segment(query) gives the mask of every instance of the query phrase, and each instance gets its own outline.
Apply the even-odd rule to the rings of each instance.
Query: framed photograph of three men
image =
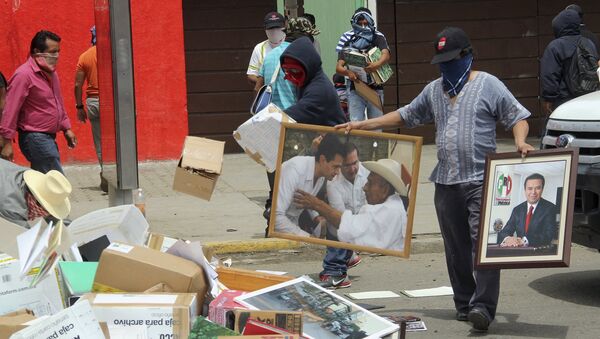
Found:
[[[558,267],[569,265],[571,241],[571,233],[577,171],[578,149],[551,149],[531,152],[523,159],[519,153],[502,153],[489,155],[486,162],[476,265],[479,268],[513,268]]]
[[[354,130],[349,133],[329,127],[288,123],[282,123],[268,234],[271,237],[277,237],[340,248],[404,257],[409,257],[422,142],[421,137],[366,131]]]

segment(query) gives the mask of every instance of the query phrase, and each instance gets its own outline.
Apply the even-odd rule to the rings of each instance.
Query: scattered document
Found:
[[[48,246],[48,242],[50,238],[52,223],[48,225],[40,221],[30,229],[22,234],[18,235],[17,240],[18,249],[21,268],[20,273],[22,277],[26,276],[29,271],[33,268],[35,264],[42,260],[42,255]]]
[[[218,275],[214,268],[209,264],[203,253],[202,245],[197,241],[188,243],[179,239],[165,252],[173,255],[189,260],[200,266],[203,270],[210,287],[210,292],[213,297],[215,297],[221,292],[216,283]]]
[[[402,291],[402,293],[410,297],[421,297],[440,296],[444,296],[453,295],[453,291],[451,287],[447,286],[442,286],[442,287],[414,290],[408,290]]]
[[[390,298],[399,297],[401,296],[391,291],[367,291],[369,292],[364,292],[350,293],[346,294],[349,298],[357,300],[364,299],[369,299]]]

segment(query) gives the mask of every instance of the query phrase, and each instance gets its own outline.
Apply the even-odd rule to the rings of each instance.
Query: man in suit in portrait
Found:
[[[535,173],[526,177],[524,185],[526,200],[514,208],[508,221],[498,234],[498,241],[501,247],[538,247],[550,245],[551,241],[556,238],[557,230],[557,214],[558,210],[556,205],[542,198],[542,194],[545,183],[545,179],[540,173]]]

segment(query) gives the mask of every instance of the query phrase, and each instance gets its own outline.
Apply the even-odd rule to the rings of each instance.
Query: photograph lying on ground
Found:
[[[282,123],[279,150],[268,233],[269,237],[277,237],[347,249],[404,257],[409,256],[422,141],[421,137],[375,132],[354,130],[349,133],[329,127],[288,123]]]
[[[571,232],[577,161],[577,149],[555,149],[550,150],[530,152],[525,159],[519,153],[501,153],[488,156],[484,182],[484,197],[482,201],[479,247],[477,262],[477,267],[504,268],[519,268],[565,266],[569,264]]]
[[[380,338],[388,334],[398,331],[398,326],[389,321],[370,312],[303,278],[299,278],[236,297],[235,301],[251,309],[266,310],[303,311],[303,333],[305,337],[318,339],[355,338]]]

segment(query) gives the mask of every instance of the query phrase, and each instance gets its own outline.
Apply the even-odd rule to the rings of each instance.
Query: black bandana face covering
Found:
[[[473,55],[470,53],[461,58],[438,64],[442,75],[443,88],[448,94],[452,98],[458,95],[468,80],[469,77],[473,59]]]

